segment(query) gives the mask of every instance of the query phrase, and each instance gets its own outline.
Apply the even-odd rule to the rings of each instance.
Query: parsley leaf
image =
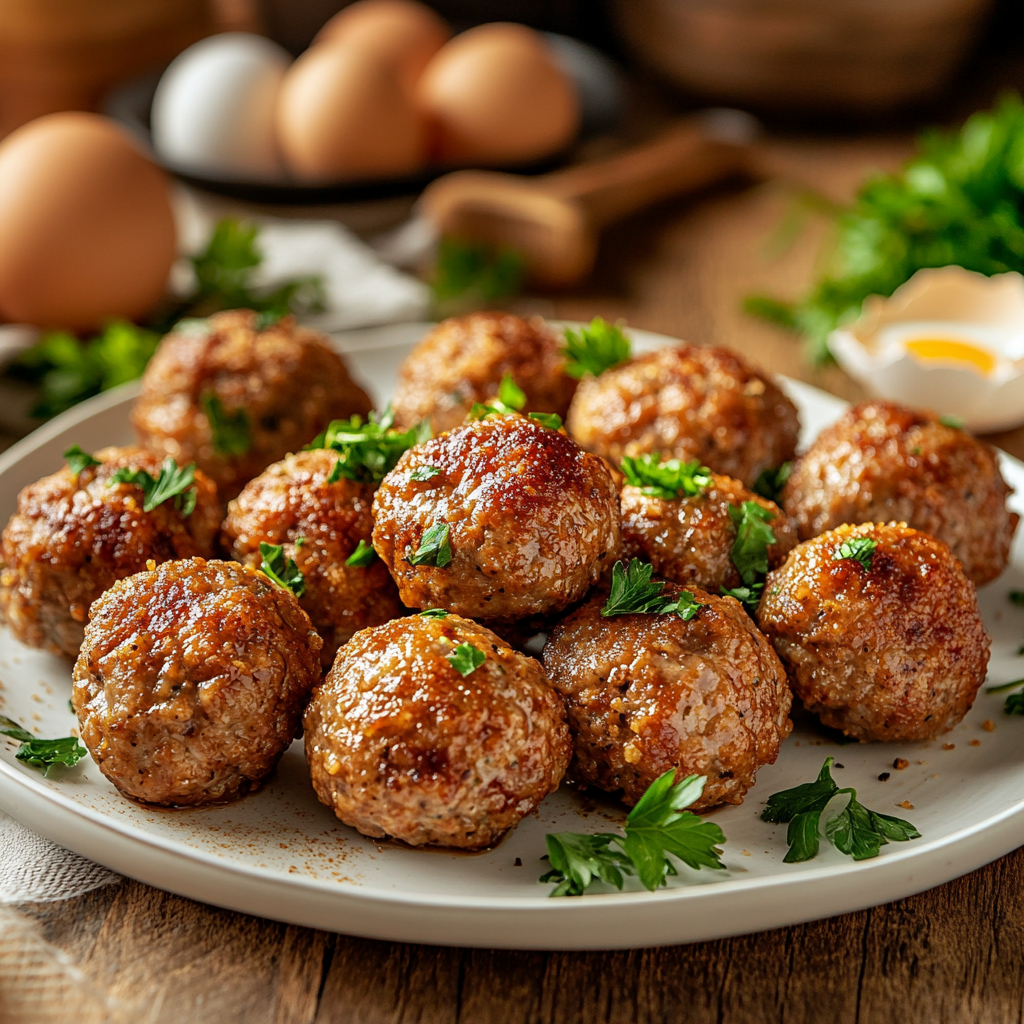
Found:
[[[484,663],[486,659],[485,653],[473,645],[466,642],[463,642],[454,647],[447,659],[456,671],[463,677],[467,677]]]
[[[557,883],[550,896],[580,896],[596,878],[622,889],[624,875],[636,874],[639,880],[651,892],[666,884],[668,876],[678,874],[671,855],[692,868],[725,869],[718,845],[726,840],[720,827],[685,809],[699,799],[707,779],[703,776],[691,775],[676,783],[674,769],[670,769],[651,784],[629,814],[623,828],[623,834],[607,833],[592,835],[565,833],[548,834],[546,842],[551,869],[539,881]]]
[[[877,856],[881,847],[891,841],[901,842],[919,838],[920,834],[912,824],[902,819],[869,810],[859,803],[855,788],[839,788],[830,774],[834,759],[831,755],[825,761],[816,780],[772,795],[761,815],[763,822],[789,823],[787,838],[789,848],[783,862],[794,863],[809,860],[819,853],[820,816],[834,796],[850,794],[845,808],[825,823],[824,832],[827,839],[841,852],[859,861]]]
[[[528,418],[537,422],[542,426],[550,430],[560,430],[563,425],[563,421],[560,415],[552,413],[529,412]]]
[[[74,766],[87,754],[87,750],[76,737],[65,737],[52,740],[38,739],[10,718],[0,715],[0,733],[20,742],[20,746],[15,755],[16,759],[35,768],[44,770],[49,775],[49,769],[56,765]]]
[[[69,468],[73,475],[77,478],[83,470],[89,467],[101,465],[100,460],[95,459],[92,455],[82,450],[80,446],[74,445],[64,451],[63,457],[67,462]]]
[[[562,351],[566,358],[565,373],[575,378],[581,378],[588,374],[596,377],[606,370],[630,360],[632,353],[631,343],[620,326],[609,324],[600,317],[595,317],[589,325],[581,326],[579,330],[566,329],[565,334],[566,343]]]
[[[408,556],[407,562],[415,566],[424,565],[446,568],[452,562],[452,553],[450,545],[450,526],[446,523],[437,523],[430,527],[423,533],[417,551]]]
[[[1012,590],[1007,595],[1010,602],[1017,607],[1024,608],[1024,591],[1018,590]]]
[[[516,384],[510,373],[505,372],[499,385],[497,396],[499,403],[518,411],[522,410],[526,404],[526,396],[522,389]]]
[[[197,497],[197,491],[194,485],[195,462],[179,468],[172,458],[168,456],[161,466],[158,477],[154,478],[148,471],[126,467],[119,469],[108,479],[108,486],[119,484],[128,484],[139,487],[143,492],[144,498],[143,511],[150,512],[169,499],[174,498],[174,507],[187,517],[194,509]]]
[[[857,561],[866,571],[870,571],[872,564],[873,556],[878,544],[876,540],[867,537],[857,536],[844,541],[833,551],[833,559],[838,560],[847,559]]]
[[[418,467],[410,473],[410,480],[418,482],[423,482],[441,474],[442,470],[438,466],[424,464]]]
[[[272,545],[262,541],[259,546],[262,561],[259,569],[275,583],[282,587],[291,591],[297,598],[301,598],[305,592],[305,578],[293,559],[285,558],[282,545]]]
[[[672,458],[662,462],[658,452],[635,457],[623,456],[620,467],[629,484],[642,489],[645,494],[666,500],[672,500],[684,497],[695,497],[703,494],[712,483],[712,472],[697,460],[686,462]]]
[[[790,460],[773,469],[762,470],[751,489],[758,495],[774,502],[778,503],[782,490],[792,473],[793,464]]]
[[[363,539],[360,539],[356,548],[347,559],[345,565],[351,567],[367,567],[373,563],[377,557],[375,549]]]
[[[304,450],[329,449],[339,452],[339,458],[328,478],[328,483],[334,483],[343,477],[356,482],[378,483],[392,470],[406,450],[429,439],[430,435],[429,424],[425,421],[404,432],[394,429],[394,413],[389,405],[381,415],[371,411],[367,422],[363,424],[361,416],[355,416],[348,420],[335,420]]]
[[[947,414],[939,417],[939,422],[943,425],[949,428],[962,430],[964,427],[964,421],[961,417]]]
[[[701,606],[692,593],[686,590],[680,591],[678,599],[672,600],[662,595],[665,585],[664,581],[652,582],[653,565],[632,558],[627,564],[619,560],[613,567],[611,588],[608,599],[600,612],[604,618],[627,614],[665,614],[676,613],[685,621],[692,621]]]
[[[749,586],[743,585],[733,588],[720,588],[720,595],[732,597],[741,603],[749,615],[753,616],[759,605],[764,587],[764,582],[758,582]]]
[[[1006,715],[1024,715],[1024,689],[1020,692],[1011,694],[1006,698],[1003,710]],[[986,688],[986,693],[990,694],[1024,687],[1024,678],[992,686]]]
[[[450,614],[447,610],[439,608],[432,608],[428,609],[425,609],[417,613],[419,616],[429,620],[442,619],[446,618]]]
[[[738,508],[730,504],[729,514],[736,528],[737,536],[730,550],[730,557],[744,584],[749,587],[761,581],[768,570],[767,547],[776,543],[776,537],[768,523],[776,518],[775,514],[753,501],[746,501]]]
[[[229,413],[224,407],[219,397],[213,391],[205,393],[202,399],[202,406],[210,426],[213,446],[216,453],[223,456],[240,456],[246,454],[250,449],[252,442],[249,417],[245,409],[241,407]]]
[[[521,288],[525,270],[525,261],[521,254],[508,248],[494,251],[491,247],[467,242],[444,236],[439,244],[431,285],[435,314],[441,319],[475,308],[493,307],[500,300],[515,295]]]

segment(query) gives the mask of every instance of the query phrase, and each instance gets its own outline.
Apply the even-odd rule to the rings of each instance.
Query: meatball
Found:
[[[585,452],[567,436],[519,415],[504,415],[468,423],[407,451],[381,484],[374,500],[373,545],[396,581],[402,601],[411,608],[441,607],[475,619],[510,622],[559,611],[581,598],[619,554],[620,539],[618,498],[610,471],[601,459]]]
[[[93,605],[82,649],[74,669],[72,703],[79,720],[81,738],[104,775],[124,796],[148,803],[175,806],[196,806],[234,799],[259,786],[297,734],[304,705],[320,674],[320,640],[292,594],[252,569],[233,563],[196,558],[168,563],[118,582]]]
[[[791,726],[788,716],[792,699],[781,661],[737,601],[690,589],[701,606],[690,622],[675,614],[632,614],[606,618],[600,613],[608,594],[599,593],[557,625],[546,640],[542,659],[555,688],[565,699],[575,750],[569,777],[610,792],[621,791],[624,803],[634,805],[657,777],[675,767],[678,779],[693,773],[708,777],[697,811],[723,803],[740,804],[762,765],[773,763]],[[682,588],[668,583],[662,594],[676,599]]]
[[[700,495],[669,499],[648,493],[646,488],[626,484],[620,492],[621,501],[623,552],[630,557],[640,557],[652,564],[658,576],[684,586],[694,586],[716,593],[722,588],[732,589],[743,584],[729,553],[736,538],[736,529],[729,512],[730,506],[738,508],[745,502],[754,502],[775,515],[769,524],[778,542],[766,548],[770,567],[780,565],[796,542],[795,532],[785,516],[776,504],[751,492],[738,481],[718,474],[712,474],[712,484]]]
[[[889,402],[871,401],[849,410],[838,422],[824,430],[797,463],[782,493],[782,502],[804,540],[843,524],[902,521],[948,543],[969,577],[977,586],[995,579],[1005,567],[1019,516],[1007,510],[1005,500],[1011,491],[1000,474],[995,450],[965,432],[943,424],[931,413],[913,411]]]
[[[451,613],[443,618],[408,617],[360,632],[341,649],[330,672],[316,690],[305,715],[305,745],[316,795],[344,822],[373,837],[391,836],[413,845],[433,844],[474,850],[492,844],[558,787],[572,752],[562,704],[537,661],[512,650],[487,628]],[[474,648],[481,662],[457,669],[452,659],[463,644]]]
[[[16,638],[24,644],[71,658],[78,656],[90,605],[117,581],[144,569],[150,560],[158,563],[197,555],[213,556],[221,514],[215,486],[201,471],[195,471],[193,485],[195,505],[190,513],[185,504],[170,497],[147,513],[144,492],[133,483],[110,483],[120,469],[140,470],[159,480],[162,460],[156,455],[135,446],[99,450],[93,457],[99,464],[84,467],[76,476],[68,466],[24,488],[0,541],[3,565],[0,571],[0,610]]]
[[[916,741],[932,738],[954,727],[970,708],[986,674],[990,642],[981,621],[975,590],[945,543],[900,523],[841,526],[795,547],[784,565],[768,575],[757,618],[787,667],[795,694],[826,724],[860,740]]]
[[[295,325],[294,317],[288,317],[261,329],[259,315],[249,310],[232,310],[201,320],[185,321],[162,341],[143,377],[142,392],[133,410],[133,422],[142,445],[183,462],[194,461],[216,482],[224,499],[236,496],[244,484],[274,462],[314,439],[332,420],[367,414],[372,406],[367,394],[350,378],[345,362],[323,334]]]
[[[800,427],[796,407],[776,385],[730,350],[687,345],[660,349],[581,382],[568,413],[567,429],[586,449],[618,461],[623,457],[658,451],[684,460],[696,459],[718,473],[734,477],[750,487],[764,470],[774,468],[793,457]]]
[[[401,366],[393,402],[397,422],[407,428],[428,419],[435,434],[451,429],[465,420],[475,402],[487,403],[496,396],[501,379],[508,373],[526,396],[526,410],[566,415],[577,382],[565,374],[558,338],[540,316],[526,319],[502,312],[480,312],[444,321],[427,334],[411,352]]]
[[[370,549],[371,564],[347,565],[361,542],[369,547],[373,525],[371,511],[376,484],[347,480],[328,481],[338,458],[336,451],[317,449],[290,455],[248,483],[239,496],[230,503],[223,527],[224,546],[234,558],[258,569],[262,561],[260,542],[283,546],[285,557],[294,559],[305,580],[305,589],[300,601],[324,642],[321,655],[325,669],[330,666],[339,647],[360,629],[377,625],[406,613],[387,568]]]

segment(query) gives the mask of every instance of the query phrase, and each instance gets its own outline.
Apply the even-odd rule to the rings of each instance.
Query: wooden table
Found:
[[[1024,1009],[1024,852],[1017,852],[965,878],[897,903],[825,921],[760,934],[680,947],[604,953],[515,952],[437,948],[348,938],[221,911],[128,880],[67,902],[0,909],[0,1020],[5,1024],[187,1022],[191,1024],[386,1024],[564,1024],[817,1022],[927,1024],[1020,1020]],[[798,341],[741,313],[738,303],[751,290],[796,296],[811,278],[821,226],[814,226],[783,256],[770,260],[764,243],[791,203],[794,188],[777,182],[753,187],[728,186],[696,202],[666,205],[608,233],[594,279],[574,294],[543,301],[554,315],[583,319],[595,314],[694,341],[731,345],[763,365],[855,400],[859,389],[838,370],[810,371],[801,360]],[[791,140],[774,144],[771,155],[777,173],[841,199],[849,195],[867,168],[893,166],[909,149],[905,136],[852,142]],[[1009,450],[1024,457],[1024,429],[997,439]]]

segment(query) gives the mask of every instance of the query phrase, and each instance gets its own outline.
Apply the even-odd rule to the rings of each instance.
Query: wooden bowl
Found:
[[[707,99],[768,111],[809,114],[836,113],[870,116],[929,99],[946,84],[975,41],[994,0],[613,0],[613,12],[622,34],[638,59],[678,86]]]

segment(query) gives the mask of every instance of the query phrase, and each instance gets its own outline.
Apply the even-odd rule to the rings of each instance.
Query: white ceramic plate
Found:
[[[712,814],[726,832],[725,872],[681,870],[680,878],[659,893],[605,891],[577,899],[550,899],[539,882],[546,831],[604,831],[624,814],[609,803],[596,805],[565,789],[550,797],[495,850],[473,856],[418,850],[368,840],[337,821],[312,793],[300,742],[293,745],[264,790],[228,807],[180,811],[146,810],[119,797],[90,760],[51,779],[14,760],[15,742],[0,741],[0,806],[37,832],[125,874],[199,900],[271,918],[364,936],[452,945],[562,949],[639,947],[699,940],[781,926],[862,908],[912,894],[974,869],[1024,843],[1024,720],[1001,715],[1002,697],[982,694],[964,722],[941,740],[923,744],[834,745],[807,729],[794,730],[775,765],[764,768],[744,804]],[[878,858],[856,864],[824,843],[819,858],[802,865],[783,865],[786,827],[765,824],[757,818],[769,794],[814,778],[826,754],[836,755],[841,785],[855,785],[866,806],[913,820],[924,838],[886,846]],[[131,441],[128,417],[134,385],[85,403],[53,421],[0,457],[0,523],[12,513],[18,489],[61,466],[63,448],[78,442],[85,450]],[[0,629],[0,710],[45,737],[66,735],[72,727],[69,664],[22,646]],[[1024,553],[1019,536],[1010,570],[980,594],[985,620],[994,640],[991,679],[1000,682],[1024,675],[1024,661],[1015,654],[1024,636],[1024,613],[1008,604],[1006,592],[1024,586]],[[357,373],[386,401],[399,362],[425,326],[399,325],[340,337]],[[805,442],[845,408],[838,399],[789,380],[784,385],[801,408]],[[1004,456],[1003,470],[1011,485],[1024,494],[1024,464]],[[634,331],[637,349],[657,347],[670,339]],[[911,762],[904,771],[891,768],[896,756]],[[995,732],[982,729],[985,719],[996,723]]]

